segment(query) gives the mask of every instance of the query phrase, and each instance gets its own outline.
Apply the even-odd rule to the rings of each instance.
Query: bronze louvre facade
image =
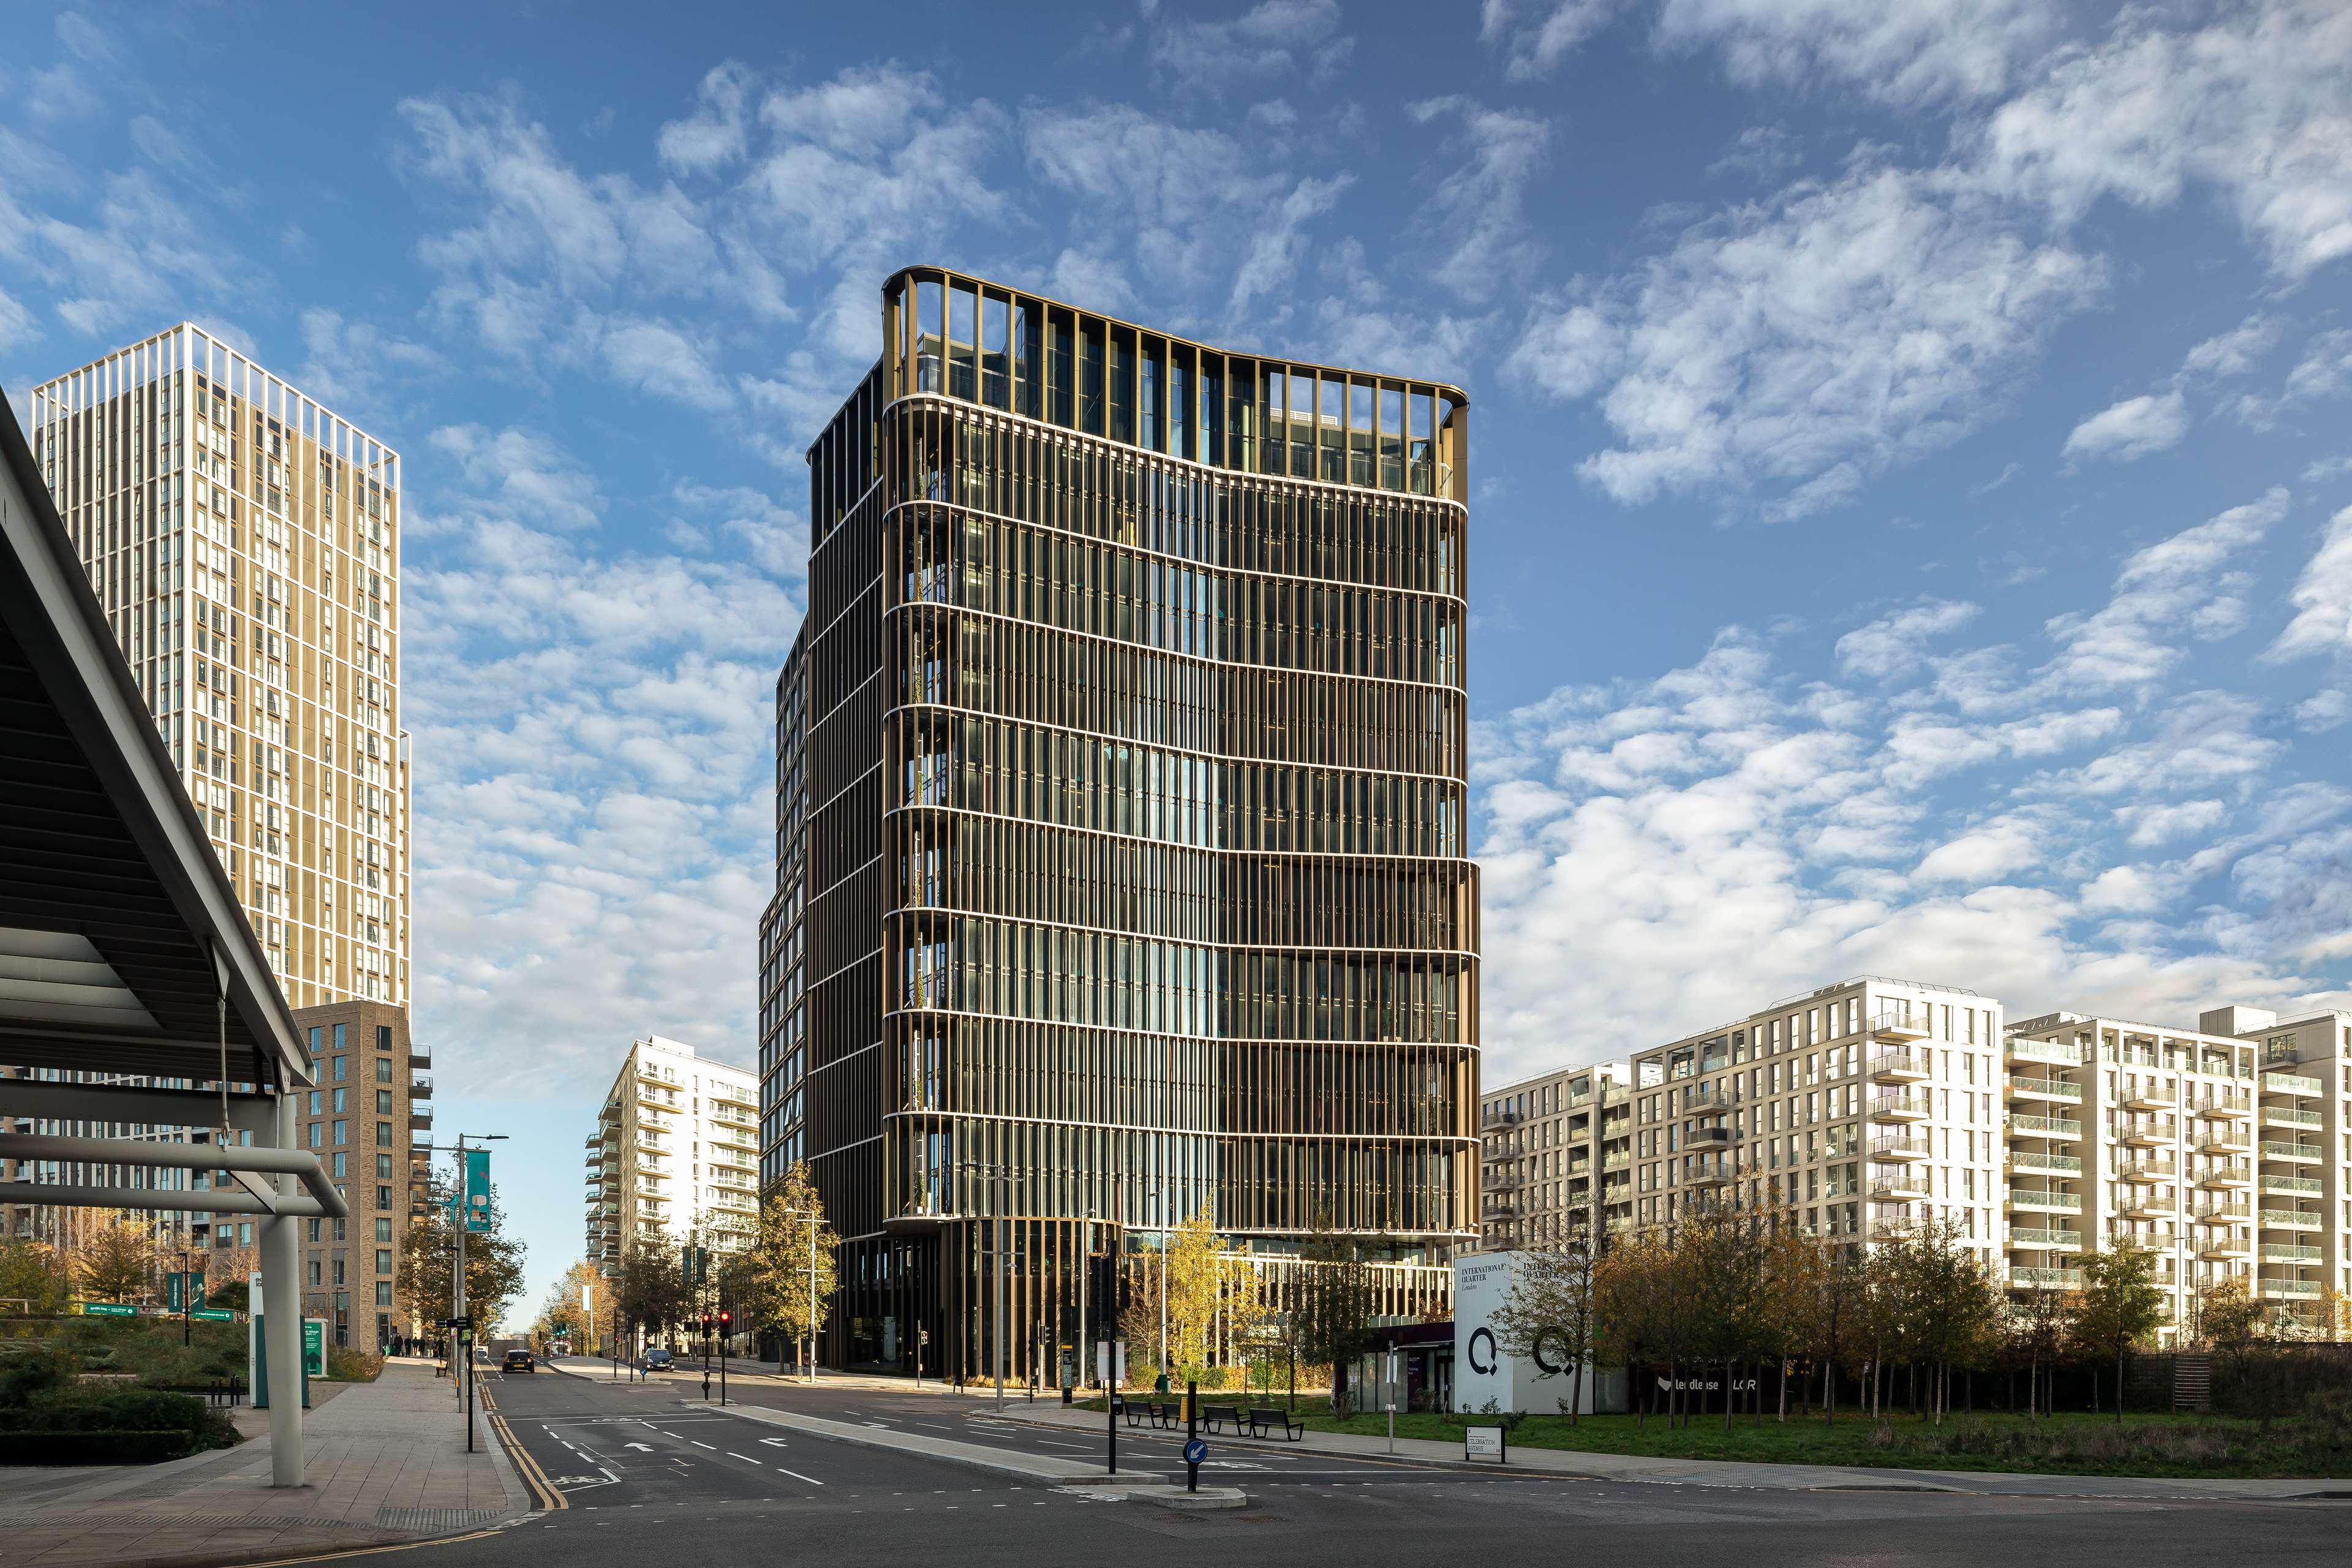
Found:
[[[812,448],[809,613],[777,686],[777,888],[761,929],[762,1184],[805,1157],[845,1246],[828,1361],[960,1375],[988,1372],[1001,1268],[1013,1375],[1054,1383],[1112,1321],[1123,1268],[1204,1206],[1276,1276],[1318,1226],[1360,1234],[1391,1265],[1381,1276],[1399,1315],[1442,1301],[1452,1249],[1476,1237],[1476,872],[1465,851],[1465,573],[1466,402],[1456,388],[1214,351],[973,279],[915,268],[884,285],[882,357]]]

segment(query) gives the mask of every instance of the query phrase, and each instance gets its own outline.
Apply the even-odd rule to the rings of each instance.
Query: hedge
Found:
[[[184,1430],[114,1430],[107,1431],[26,1431],[0,1433],[0,1466],[69,1466],[153,1463],[183,1458],[195,1447],[194,1436]]]

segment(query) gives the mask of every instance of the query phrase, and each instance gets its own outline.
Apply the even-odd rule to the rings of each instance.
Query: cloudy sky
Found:
[[[10,394],[184,317],[214,327],[405,453],[405,710],[417,744],[416,1016],[437,1055],[446,1124],[511,1127],[542,1283],[578,1246],[578,1143],[629,1035],[654,1030],[750,1061],[754,925],[770,877],[769,689],[804,600],[805,440],[878,350],[877,280],[908,261],[940,261],[1228,345],[1457,380],[1474,398],[1471,675],[1486,912],[1487,1081],[1625,1050],[1859,971],[1972,986],[2022,1014],[2069,1005],[2181,1022],[2210,1003],[2352,1004],[2352,8],[2334,2],[2073,7],[2032,0],[1487,0],[1482,8],[1297,0],[1073,6],[1059,19],[908,1],[792,17],[772,6],[402,6],[395,24],[248,5],[18,15],[0,76],[0,377]]]

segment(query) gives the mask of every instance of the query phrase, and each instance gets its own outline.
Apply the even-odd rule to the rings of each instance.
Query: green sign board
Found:
[[[166,1277],[168,1309],[176,1313],[202,1304],[205,1296],[204,1275],[203,1271],[170,1271]]]
[[[463,1192],[465,1228],[470,1232],[483,1233],[492,1230],[488,1150],[463,1150],[465,1168]]]
[[[108,1302],[84,1302],[82,1309],[84,1315],[117,1317],[132,1317],[137,1315],[137,1308],[132,1304]]]
[[[305,1319],[303,1322],[303,1352],[306,1376],[323,1378],[326,1374],[325,1324],[321,1320]]]
[[[193,1310],[190,1315],[195,1321],[232,1322],[236,1314],[232,1310],[198,1307]]]

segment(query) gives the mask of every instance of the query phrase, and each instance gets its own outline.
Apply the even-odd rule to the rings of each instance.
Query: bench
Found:
[[[1140,1427],[1147,1421],[1155,1427],[1169,1428],[1176,1425],[1180,1412],[1179,1405],[1171,1403],[1129,1400],[1121,1401],[1130,1427]]]
[[[1302,1441],[1305,1429],[1304,1423],[1282,1408],[1252,1407],[1246,1412],[1251,1436],[1255,1437],[1268,1437],[1277,1429],[1289,1441]]]
[[[1218,1433],[1223,1426],[1230,1425],[1237,1436],[1245,1422],[1241,1407],[1237,1405],[1202,1405],[1201,1411],[1202,1423],[1212,1434]]]

